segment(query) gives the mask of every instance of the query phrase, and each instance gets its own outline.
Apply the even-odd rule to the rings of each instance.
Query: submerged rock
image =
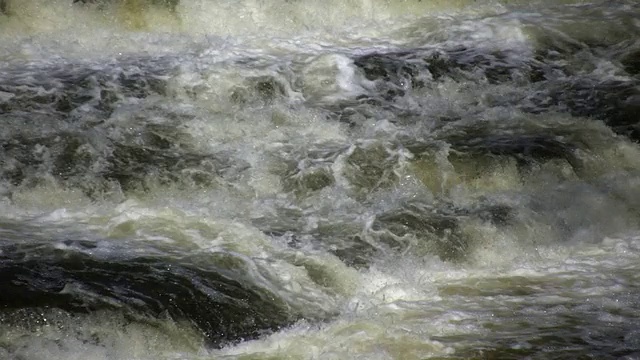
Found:
[[[124,258],[93,256],[87,253],[97,249],[93,242],[66,241],[66,246],[85,250],[63,249],[41,244],[25,245],[6,245],[0,248],[0,271],[3,275],[0,279],[0,311],[4,312],[30,308],[55,308],[74,313],[88,313],[96,311],[111,311],[136,319],[169,317],[177,321],[187,321],[200,330],[210,346],[219,347],[227,343],[254,338],[289,324],[294,320],[294,316],[287,312],[287,305],[274,294],[252,283],[246,274],[242,273],[242,261],[225,253],[213,254],[206,267],[184,258],[176,259],[166,256],[143,255]]]

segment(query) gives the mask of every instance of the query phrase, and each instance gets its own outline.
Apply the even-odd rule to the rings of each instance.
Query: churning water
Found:
[[[0,32],[0,359],[640,359],[640,5],[634,1],[254,0],[126,0],[74,2],[70,0],[2,0]]]

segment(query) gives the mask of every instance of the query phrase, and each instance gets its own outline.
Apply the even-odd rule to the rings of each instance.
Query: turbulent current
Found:
[[[421,359],[640,359],[640,5],[634,1],[246,0],[0,0],[0,360],[126,359]]]

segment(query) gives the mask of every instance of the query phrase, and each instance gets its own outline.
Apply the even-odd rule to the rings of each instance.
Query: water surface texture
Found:
[[[0,5],[0,359],[38,360],[97,359],[332,359],[639,359],[640,351],[640,6],[636,1],[306,0],[3,0]]]

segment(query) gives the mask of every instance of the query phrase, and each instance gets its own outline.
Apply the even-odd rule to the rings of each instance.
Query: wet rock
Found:
[[[201,261],[191,261],[183,257],[177,260],[167,256],[137,256],[125,258],[91,256],[86,251],[95,250],[95,246],[71,241],[66,246],[77,249],[56,249],[48,244],[3,245],[0,254],[0,310],[4,312],[28,308],[57,308],[73,313],[87,313],[97,311],[110,311],[124,314],[134,319],[170,317],[175,320],[186,320],[201,331],[211,346],[218,347],[228,343],[254,338],[289,324],[294,320],[284,303],[274,294],[252,283],[242,271],[242,259],[227,259],[228,254],[213,254],[206,267],[200,266]],[[225,268],[220,264],[237,264],[231,268]]]

